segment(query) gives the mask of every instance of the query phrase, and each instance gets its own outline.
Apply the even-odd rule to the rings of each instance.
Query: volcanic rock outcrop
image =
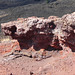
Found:
[[[58,35],[59,42],[61,46],[63,49],[64,50],[72,51],[70,50],[75,51],[75,12],[71,14],[68,14],[61,17],[63,18],[61,18],[56,21],[55,21],[54,25],[55,23],[56,27],[54,31],[54,33],[57,37]]]
[[[71,51],[71,50],[74,51],[75,49],[75,11],[74,13],[65,15],[61,18],[59,18],[56,16],[51,16],[47,19],[35,17],[22,18],[18,18],[17,21],[13,21],[6,23],[2,23],[1,25],[2,31],[3,31],[5,35],[9,35],[10,36],[14,39],[17,39],[20,45],[21,49],[27,49],[31,47],[32,47],[36,50],[45,49],[47,49],[49,46],[54,48],[57,49],[61,49]]]

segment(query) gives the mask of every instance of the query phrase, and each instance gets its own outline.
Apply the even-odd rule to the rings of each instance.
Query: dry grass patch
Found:
[[[13,39],[9,36],[4,36],[3,33],[0,33],[0,43],[7,41],[11,41],[9,40]]]

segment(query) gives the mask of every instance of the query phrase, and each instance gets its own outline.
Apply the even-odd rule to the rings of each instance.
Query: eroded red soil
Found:
[[[63,53],[61,50],[60,52],[56,53],[56,55],[54,55],[51,57],[44,59],[40,61],[35,61],[35,59],[33,58],[31,58],[24,56],[17,58],[13,59],[15,60],[4,61],[0,61],[0,75],[75,75],[75,53],[70,53],[72,52],[68,53],[64,53],[66,52]]]

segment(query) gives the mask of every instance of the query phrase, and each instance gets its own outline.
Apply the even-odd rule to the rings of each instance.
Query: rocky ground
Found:
[[[0,33],[0,75],[75,75],[75,13],[75,0],[51,0],[51,2],[47,3],[46,0],[35,1],[33,0],[22,0],[26,3],[22,4],[16,6],[15,4],[14,6],[10,4],[10,6],[8,6],[9,2],[6,1],[4,4],[5,6],[4,7],[1,5],[3,0],[1,1],[0,2],[0,23],[9,22],[8,23],[2,24],[2,29],[5,34],[5,35],[9,35],[11,36],[4,36],[3,33]],[[61,15],[68,13],[72,13],[70,12],[74,12],[74,13],[65,15],[63,17],[59,18],[56,16],[63,16]],[[46,18],[49,17],[48,19],[41,18],[37,18],[41,16]],[[19,18],[21,17],[28,17],[30,18]],[[30,17],[31,16],[39,16],[37,17]],[[54,16],[48,17],[51,15],[56,15]],[[25,50],[20,48],[24,48],[25,46]],[[37,49],[39,51],[34,51]],[[13,20],[17,20],[16,21],[12,21]],[[10,22],[7,21],[11,21],[13,22]],[[18,1],[22,2],[20,0]],[[16,3],[17,4],[20,2]],[[26,27],[23,27],[24,26]],[[15,40],[16,39],[18,40]]]
[[[56,16],[51,16],[47,19],[40,17],[42,18],[34,17],[23,18],[19,18],[15,21],[12,21],[7,23],[3,23],[1,24],[2,30],[5,34],[6,35],[11,36],[11,39],[5,39],[0,41],[0,75],[75,75],[75,41],[75,12],[72,12],[74,13],[64,15],[60,18]]]
[[[6,61],[6,60],[0,62],[0,75],[75,75],[75,53],[65,53],[64,51],[65,55],[64,53],[63,55],[63,51],[59,51],[61,52],[57,53],[51,57],[46,59],[44,59],[40,61],[35,61],[35,59],[23,56],[15,59],[13,60]]]

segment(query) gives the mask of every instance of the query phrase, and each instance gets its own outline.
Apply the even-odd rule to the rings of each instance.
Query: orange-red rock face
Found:
[[[0,43],[0,54],[4,54],[12,51],[12,50],[16,50],[20,51],[21,50],[19,44],[20,43],[16,40],[13,40],[9,41]]]
[[[59,18],[55,16],[51,16],[47,19],[35,17],[21,18],[20,17],[17,21],[13,21],[6,23],[1,24],[2,30],[5,34],[5,35],[9,35],[10,36],[14,39],[17,39],[19,41],[21,48],[23,48],[27,49],[31,47],[32,45],[35,50],[44,49],[48,48],[48,46],[49,46],[53,47],[57,49],[61,49],[61,48],[65,50],[69,49],[67,50],[70,50],[68,51],[73,50],[74,52],[75,48],[75,11],[74,13],[65,15],[61,18]]]

